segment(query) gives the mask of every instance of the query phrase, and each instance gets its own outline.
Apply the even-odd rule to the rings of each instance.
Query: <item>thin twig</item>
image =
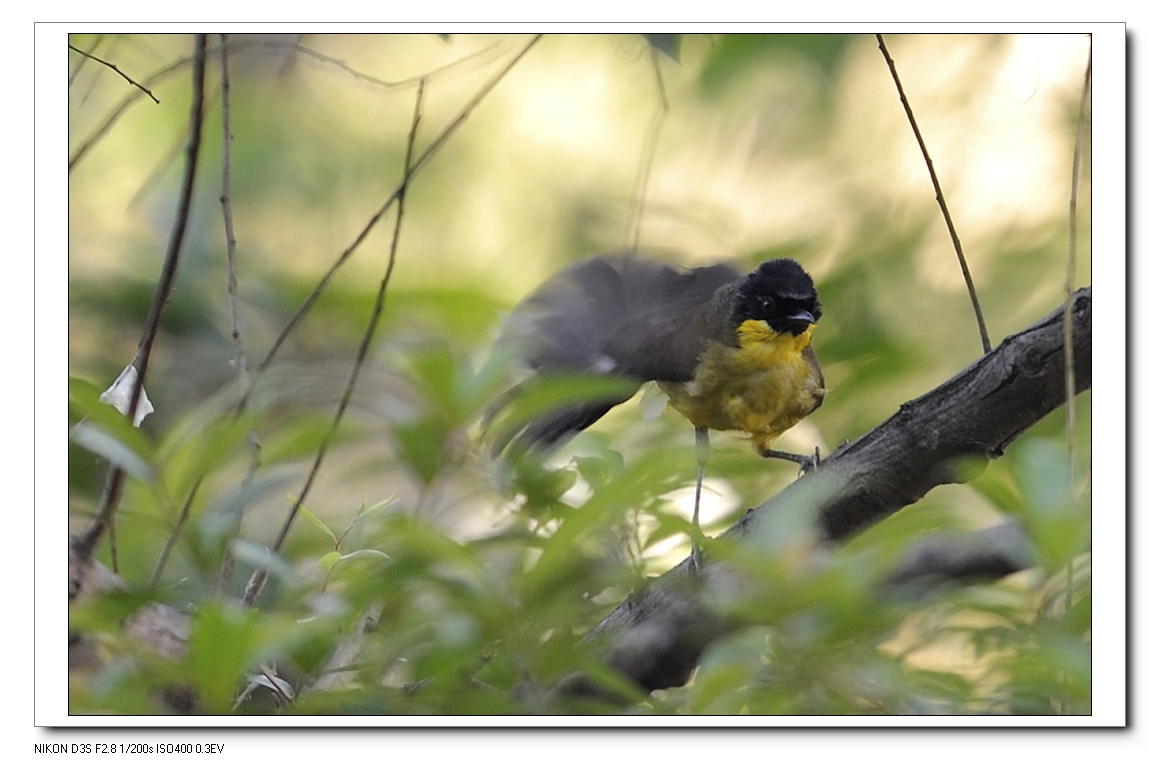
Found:
[[[202,480],[200,478],[193,486],[187,496],[177,521],[172,528],[156,564],[150,583],[150,588],[155,589],[166,564],[172,549],[176,542],[190,513],[193,501],[199,489]]]
[[[232,133],[230,107],[230,88],[228,62],[228,43],[226,34],[221,34],[221,88],[223,135],[222,158],[222,192],[220,197],[226,241],[227,271],[227,291],[235,355],[233,364],[237,370],[243,390],[248,389],[249,374],[242,339],[238,298],[236,250],[237,242],[234,229],[231,200],[231,163]]]
[[[298,496],[294,499],[292,506],[272,547],[274,554],[280,551],[299,510],[306,500],[323,460],[344,416],[382,315],[388,286],[395,267],[397,251],[405,208],[406,192],[412,171],[412,156],[422,112],[425,81],[420,81],[417,92],[412,122],[407,142],[403,167],[403,180],[398,198],[395,225],[390,246],[387,265],[376,296],[375,305],[365,331],[329,430],[322,440],[309,473]],[[268,577],[268,568],[258,568],[248,581],[243,598],[244,605],[252,605],[261,593]]]
[[[380,87],[384,91],[389,92],[415,87],[420,80],[427,80],[430,84],[432,77],[440,77],[462,67],[473,59],[494,50],[500,44],[496,44],[461,59],[433,70],[427,75],[394,82],[386,81],[352,68],[342,60],[331,57],[297,43],[284,43],[276,41],[250,40],[234,40],[229,43],[229,49],[236,51],[244,49],[267,48],[274,50],[286,50],[292,55],[300,55],[334,67],[360,81]],[[163,178],[180,149],[180,138],[164,155],[130,201],[129,208],[133,210],[147,192]],[[219,53],[224,57],[228,51],[224,35],[222,47],[216,52],[210,49],[210,53]],[[222,80],[223,87],[228,87],[228,76]]]
[[[194,117],[187,153],[183,182],[175,220],[162,269],[153,297],[139,346],[133,362],[137,373],[129,406],[126,413],[129,420],[135,415],[142,395],[152,348],[158,333],[162,313],[171,295],[190,213],[198,159],[201,145],[206,51],[206,35],[199,35],[197,39],[193,73],[193,88],[191,113]],[[98,515],[81,539],[79,548],[82,556],[87,559],[101,536],[110,525],[122,492],[125,472],[120,466],[113,466],[106,482]]]
[[[125,97],[122,101],[91,134],[78,145],[70,155],[67,167],[70,174],[74,167],[96,144],[112,127],[124,112],[141,98],[141,91],[134,91]],[[143,82],[153,85],[178,71],[185,65],[193,61],[193,57],[182,57],[152,74]]]
[[[142,92],[133,90],[107,117],[70,155],[68,166],[70,173],[73,168],[111,128],[123,113],[142,96]],[[420,77],[392,83],[374,77],[358,71],[338,60],[297,44],[290,44],[291,51],[336,67],[355,78],[391,91],[415,86]],[[432,71],[421,77],[430,80],[434,77],[450,76],[462,66],[493,51],[496,46],[492,46]],[[154,86],[192,61],[192,57],[181,57],[155,72],[142,82],[147,85]],[[286,49],[287,44],[262,40],[235,40],[229,45],[235,53],[245,50],[271,48]]]
[[[635,252],[639,247],[639,241],[652,166],[659,141],[660,133],[670,110],[656,48],[650,46],[651,58],[657,85],[660,102],[650,122],[634,186],[635,196],[635,209],[632,221],[631,250]]]
[[[473,60],[494,52],[499,47],[498,43],[419,76],[397,81],[386,81],[353,68],[343,60],[332,57],[297,43],[285,44],[274,41],[243,41],[249,47],[267,46],[273,48],[288,48],[293,52],[334,67],[356,79],[390,92],[415,87],[421,80],[429,83],[438,78],[450,74]]]
[[[221,203],[226,244],[227,268],[227,292],[231,322],[231,334],[234,344],[234,357],[231,363],[237,370],[242,393],[249,389],[249,373],[242,337],[237,282],[236,238],[233,224],[231,176],[232,143],[234,138],[232,131],[230,103],[229,56],[230,42],[226,35],[222,33],[220,54],[221,64],[221,89],[223,132],[222,181]],[[260,442],[255,431],[251,431],[248,437],[248,444],[250,448],[250,461],[241,484],[242,495],[238,510],[232,519],[235,532],[239,529],[244,512],[245,492],[251,483],[259,465]],[[233,554],[227,549],[223,557],[219,573],[218,588],[219,596],[224,594],[233,575]]]
[[[1084,157],[1085,139],[1085,127],[1087,119],[1087,104],[1091,87],[1092,60],[1091,37],[1088,36],[1089,50],[1080,99],[1075,146],[1073,159],[1068,231],[1068,256],[1065,281],[1065,297],[1071,297],[1075,281],[1076,261],[1077,201]],[[1066,389],[1066,419],[1068,450],[1068,463],[1070,478],[1073,485],[1075,481],[1075,383],[1074,370],[1073,313],[1072,304],[1068,303],[1065,309],[1063,321]]]
[[[945,221],[963,274],[974,310],[982,342],[984,354],[989,353],[991,346],[977,294],[959,238],[955,229],[932,161],[905,93],[894,63],[891,57],[881,34],[876,35],[880,51],[885,59],[897,89],[901,101],[926,163],[934,187],[936,198]]]
[[[258,367],[260,373],[267,368],[285,341],[320,296],[333,277],[365,239],[373,228],[389,208],[401,195],[411,176],[420,169],[467,118],[489,92],[495,87],[542,36],[537,35],[494,77],[483,86],[417,159],[400,184],[387,198],[348,247],[341,254],[322,277],[316,286],[283,329]]]
[[[160,104],[160,100],[146,87],[132,78],[121,70],[114,64],[91,54],[76,47],[69,43],[68,48],[86,58],[91,59],[111,69],[118,74],[128,82],[150,97],[155,103]]]

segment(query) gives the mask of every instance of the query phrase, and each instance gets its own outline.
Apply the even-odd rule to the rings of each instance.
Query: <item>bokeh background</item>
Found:
[[[874,35],[546,35],[484,96],[411,182],[384,313],[348,412],[284,551],[286,574],[315,575],[320,555],[349,552],[338,537],[367,509],[483,549],[469,558],[480,574],[512,576],[538,562],[503,540],[514,528],[551,537],[607,483],[619,510],[597,519],[576,552],[614,572],[583,571],[592,583],[543,616],[571,619],[576,635],[640,581],[683,558],[693,476],[692,431],[649,392],[614,410],[529,479],[497,466],[480,439],[482,406],[506,384],[488,373],[490,345],[507,310],[554,271],[586,255],[633,247],[687,266],[730,257],[750,266],[774,256],[793,256],[814,276],[826,312],[814,341],[830,390],[823,408],[779,440],[783,450],[826,452],[868,430],[982,354],[974,315],[927,170]],[[122,574],[145,585],[195,478],[206,479],[160,584],[190,604],[210,598],[233,531],[221,522],[245,503],[238,538],[253,545],[272,542],[323,438],[373,308],[390,250],[394,208],[350,257],[262,377],[249,421],[262,450],[225,426],[238,380],[229,314],[222,195],[221,37],[210,36],[205,133],[190,229],[146,385],[157,411],[143,423],[149,472],[131,481],[117,526]],[[251,370],[318,282],[398,185],[420,77],[425,87],[415,152],[425,149],[531,39],[529,35],[230,35],[231,205],[236,230],[242,341]],[[1089,129],[1078,121],[1089,40],[1083,35],[888,35],[887,42],[934,163],[971,268],[993,344],[1047,314],[1064,301],[1073,159],[1078,133],[1084,152],[1077,201],[1075,286],[1091,284]],[[157,104],[105,66],[69,52],[69,366],[75,385],[70,426],[132,358],[172,226],[189,123],[191,35],[74,35],[71,45],[113,63],[161,100]],[[1050,415],[973,484],[939,488],[883,526],[882,542],[951,527],[980,528],[1006,515],[1068,510],[1045,575],[1017,577],[981,612],[1038,619],[1052,574],[1075,575],[1090,529],[1090,393],[1077,399],[1077,510],[1057,494],[1069,488],[1063,411]],[[994,674],[994,651],[948,631],[964,617],[942,607],[854,635],[876,661],[887,656],[903,672],[936,665],[957,673],[962,699],[933,709],[1013,710],[980,697],[1019,677]],[[754,457],[746,441],[716,434],[706,504],[711,533],[784,487],[796,471]],[[79,531],[96,509],[108,459],[73,441],[69,454],[70,528]],[[431,599],[423,618],[462,658],[479,649],[491,622]],[[920,701],[794,700],[784,681],[781,695],[761,703],[770,711],[884,711],[930,708]],[[1090,629],[1060,642],[1063,664],[1034,670],[1053,682],[1090,679]],[[738,685],[672,699],[666,709],[740,711]],[[769,664],[769,637],[737,641],[712,672],[726,671],[743,652]],[[265,601],[288,612],[309,593],[287,578]],[[1076,706],[1053,696],[1035,706],[1066,711]],[[933,639],[926,650],[914,649],[914,627]],[[109,704],[82,690],[84,709]],[[355,529],[373,543],[378,525]],[[397,664],[399,682],[418,674]]]

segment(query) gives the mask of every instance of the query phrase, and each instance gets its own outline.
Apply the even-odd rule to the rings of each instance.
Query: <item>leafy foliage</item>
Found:
[[[1052,415],[967,486],[944,488],[837,549],[823,565],[806,558],[789,531],[773,552],[717,543],[713,557],[731,561],[754,590],[721,606],[741,628],[709,648],[688,686],[646,695],[608,669],[580,639],[629,594],[688,553],[688,518],[679,500],[696,476],[691,430],[673,413],[642,421],[640,399],[618,409],[553,455],[491,454],[496,438],[579,393],[607,393],[623,385],[598,378],[545,380],[511,393],[521,374],[512,358],[491,348],[491,331],[503,310],[582,243],[622,246],[619,225],[635,207],[606,191],[631,188],[640,132],[624,147],[598,144],[569,149],[565,125],[523,143],[495,113],[484,109],[413,183],[400,241],[400,267],[350,407],[333,435],[334,409],[370,314],[386,248],[382,235],[363,246],[372,264],[354,264],[327,287],[276,363],[260,374],[242,412],[226,308],[221,236],[210,217],[218,192],[204,186],[188,262],[159,346],[163,352],[147,387],[159,410],[136,431],[98,396],[130,351],[144,303],[137,278],[166,231],[123,237],[124,258],[111,265],[78,257],[91,240],[75,225],[70,291],[70,498],[76,531],[98,507],[103,471],[113,463],[130,472],[115,524],[118,569],[128,588],[71,604],[70,633],[96,642],[98,661],[69,682],[73,713],[408,714],[412,715],[573,714],[1074,714],[1091,711],[1091,578],[1090,395],[1079,396],[1078,475],[1068,463],[1063,417]],[[927,233],[937,231],[937,211],[915,213],[930,190],[886,178],[871,196],[862,169],[876,165],[841,139],[866,103],[852,94],[874,61],[866,40],[844,36],[682,36],[546,39],[537,45],[596,81],[624,116],[656,98],[652,62],[625,85],[626,52],[656,51],[673,111],[659,158],[644,229],[646,245],[669,249],[669,208],[704,226],[689,242],[754,260],[791,251],[814,271],[827,313],[814,341],[831,387],[824,408],[783,442],[824,449],[862,432],[978,355],[969,308],[934,278]],[[272,79],[267,54],[239,56],[234,72],[235,218],[243,224],[242,318],[247,349],[262,352],[400,174],[408,100],[334,73],[306,54],[291,57],[293,77]],[[1038,569],[985,586],[946,586],[912,596],[884,595],[877,585],[900,554],[930,532],[980,527],[999,515],[1017,517],[1035,544]],[[980,234],[976,253],[985,308],[1001,308],[998,333],[1014,331],[1058,304],[1060,235],[1067,217],[1062,210]],[[711,531],[779,491],[795,471],[753,456],[746,444],[723,437],[715,441],[706,493],[721,505]],[[701,185],[686,157],[693,149],[725,167],[726,151],[708,141],[715,131],[738,144],[743,123],[764,140],[736,173],[744,189],[724,207],[743,211],[752,195],[785,232],[722,215],[710,199],[682,199],[721,184]],[[130,116],[78,164],[73,189],[78,221],[121,222],[103,207],[92,177],[125,155],[123,131],[165,145],[181,121],[169,112]],[[306,40],[384,69],[407,57],[426,67],[510,41],[404,37]],[[132,618],[153,602],[177,608],[190,620],[188,643],[176,658],[134,636]],[[833,219],[776,214],[794,203],[766,180],[782,174],[852,181],[800,193]],[[582,671],[627,701],[552,699],[540,686]],[[423,120],[428,136],[466,99],[457,80],[434,78]],[[546,86],[567,102],[569,86],[547,59],[525,61],[529,93]],[[965,35],[963,54],[989,74],[1007,49],[992,37],[975,46]],[[788,119],[761,87],[778,94],[787,82],[815,109]],[[261,568],[271,577],[255,608],[238,602],[250,574]],[[142,57],[176,43],[129,36],[115,48]],[[304,498],[301,483],[322,445],[329,444],[313,489]],[[268,548],[294,505],[298,516],[281,551]],[[288,702],[257,677],[269,669],[293,691]],[[93,104],[75,100],[79,134],[92,121]],[[170,185],[154,179],[139,194],[148,199]],[[607,155],[618,169],[587,177]],[[675,194],[663,174],[688,175]],[[107,538],[95,556],[113,561]],[[523,105],[500,90],[500,106]],[[174,547],[153,581],[167,541]],[[1049,128],[1056,139],[1074,121]],[[531,160],[503,154],[521,147]]]

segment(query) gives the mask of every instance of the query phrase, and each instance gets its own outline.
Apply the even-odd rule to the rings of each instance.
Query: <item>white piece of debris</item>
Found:
[[[137,371],[134,365],[129,364],[120,374],[109,388],[100,395],[99,402],[110,404],[122,414],[127,414],[137,380]],[[133,420],[134,427],[138,427],[146,416],[155,411],[143,388]]]

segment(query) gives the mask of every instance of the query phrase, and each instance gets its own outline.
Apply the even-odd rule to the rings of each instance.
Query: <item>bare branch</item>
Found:
[[[155,103],[160,104],[160,100],[146,87],[132,78],[121,70],[114,64],[73,46],[70,42],[68,48],[84,57],[97,62],[111,69],[131,84],[150,97]]]
[[[231,323],[231,334],[234,344],[234,357],[231,363],[236,368],[243,394],[249,387],[249,372],[242,338],[238,294],[236,239],[233,222],[231,178],[232,143],[234,138],[232,133],[230,101],[229,58],[230,40],[222,33],[220,51],[223,136],[222,159],[222,191],[220,199],[223,215],[223,224],[226,240],[227,272],[227,292]],[[250,461],[240,487],[245,491],[251,484],[258,466],[260,445],[256,432],[252,431],[249,436]],[[233,575],[233,555],[228,549],[224,555],[219,573],[218,592],[222,595]],[[244,504],[240,504],[234,520],[234,526],[239,527],[244,511]]]
[[[173,525],[156,564],[150,582],[150,589],[156,588],[173,547],[177,540],[191,511],[193,502],[203,480],[198,478],[190,490],[177,520]]]
[[[359,374],[367,356],[381,317],[390,280],[393,275],[405,206],[407,182],[411,172],[411,161],[421,116],[426,81],[420,81],[417,91],[412,123],[408,137],[403,166],[403,182],[398,199],[398,205],[387,265],[376,298],[376,302],[329,430],[323,439],[299,495],[294,500],[292,506],[272,547],[273,552],[280,551],[300,508],[309,494],[318,471],[341,422],[353,393]],[[251,605],[261,593],[268,577],[268,568],[259,568],[251,577],[247,584],[243,598],[244,604]]]
[[[260,373],[267,368],[284,342],[308,312],[333,277],[365,239],[387,210],[402,194],[411,178],[432,156],[467,118],[483,99],[508,73],[541,37],[537,35],[495,76],[485,84],[417,159],[400,184],[386,199],[350,245],[345,249],[320,280],[315,288],[298,309],[279,335],[258,368]]]
[[[429,84],[436,79],[452,74],[478,59],[490,58],[500,50],[498,43],[419,76],[398,81],[387,81],[353,68],[343,60],[332,57],[298,43],[285,44],[274,41],[238,41],[234,44],[249,48],[267,46],[273,48],[289,48],[293,52],[335,68],[355,79],[389,92],[417,87],[420,81],[425,81]]]
[[[86,139],[82,141],[70,155],[67,167],[70,174],[74,167],[96,144],[112,127],[124,112],[138,100],[142,95],[140,91],[134,91],[127,96]],[[193,60],[189,57],[183,57],[169,64],[145,79],[145,83],[152,84],[162,80],[171,75]]]
[[[198,35],[194,60],[192,107],[192,129],[187,149],[184,177],[175,220],[161,272],[145,324],[143,334],[133,361],[137,374],[132,396],[126,415],[135,416],[146,376],[151,353],[160,325],[161,316],[172,292],[191,207],[197,164],[201,146],[206,48],[206,35]],[[87,558],[111,522],[120,499],[124,481],[124,470],[115,465],[111,470],[104,489],[98,515],[79,542],[82,556]]]
[[[930,156],[924,142],[916,120],[905,94],[900,78],[881,34],[876,34],[878,45],[887,63],[903,106],[924,158],[935,190],[936,198],[945,221],[963,274],[974,310],[982,342],[983,352],[988,353],[991,349],[991,344],[974,284],[965,257]]]
[[[415,87],[420,79],[431,80],[436,77],[449,76],[475,60],[489,57],[498,47],[490,47],[434,70],[422,76],[396,82],[384,81],[350,67],[346,63],[297,44],[288,44],[265,40],[235,40],[229,45],[233,52],[257,49],[289,49],[293,52],[335,67],[361,81],[375,85],[389,91]],[[122,114],[142,96],[142,91],[134,91],[125,98],[87,138],[82,141],[70,155],[68,165],[69,172],[113,126]],[[143,80],[143,84],[152,87],[192,62],[192,57],[180,57]]]
[[[249,375],[242,338],[239,312],[236,250],[237,242],[234,229],[231,201],[231,165],[232,133],[230,107],[230,91],[227,35],[221,34],[221,88],[223,135],[222,160],[222,191],[220,199],[223,215],[223,223],[226,240],[227,272],[227,287],[231,324],[231,335],[234,345],[235,356],[232,363],[236,367],[243,390],[249,387]]]

